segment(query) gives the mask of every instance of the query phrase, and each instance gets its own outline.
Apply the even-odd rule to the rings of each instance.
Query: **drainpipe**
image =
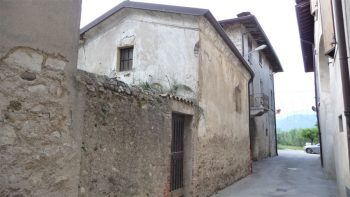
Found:
[[[323,155],[322,148],[323,150],[322,138],[322,134],[320,126],[319,115],[319,107],[318,103],[319,94],[317,90],[318,90],[318,84],[316,78],[317,80],[317,73],[319,73],[319,71],[320,70],[316,69],[315,62],[315,50],[314,43],[306,40],[301,39],[301,42],[308,44],[309,44],[312,46],[313,54],[313,66],[312,64],[314,71],[314,78],[315,96],[315,105],[316,109],[317,125],[318,132],[319,136],[320,150],[320,158],[322,168],[323,166]]]
[[[322,169],[324,167],[323,163],[323,155],[322,148],[323,150],[322,138],[322,134],[320,126],[319,115],[319,98],[318,87],[319,87],[316,78],[317,80],[317,74],[318,72],[319,74],[319,70],[317,70],[316,69],[314,64],[314,78],[315,96],[315,104],[317,120],[317,125],[319,137],[320,149],[320,155],[321,165]],[[313,57],[315,57],[315,54],[314,55]],[[316,60],[312,61],[315,62],[315,61]],[[315,53],[315,51],[313,52]],[[316,74],[316,70],[317,72]]]
[[[274,117],[274,123],[275,127],[274,131],[275,135],[275,149],[276,153],[275,151],[276,156],[278,156],[278,147],[277,142],[278,144],[277,134],[277,130],[276,115],[276,111],[275,98],[275,94],[274,79],[274,75],[272,78],[273,94],[273,104],[274,108],[273,106],[274,113],[273,111]]]
[[[333,3],[334,15],[336,38],[336,43],[338,48],[341,77],[342,86],[343,94],[344,110],[344,114],[346,122],[346,130],[349,135],[350,123],[350,87],[349,74],[348,61],[346,45],[345,31],[344,27],[343,14],[342,5],[340,0],[333,0],[332,3]],[[349,157],[350,155],[350,150],[349,152]]]
[[[250,116],[251,108],[251,104],[250,97],[251,85],[250,85],[251,83],[253,88],[253,80],[255,76],[256,75],[252,75],[248,82],[248,110],[249,108],[248,115],[249,132],[250,150],[250,159],[251,157],[250,170],[251,170],[250,173],[254,172],[253,171],[253,166],[252,168],[253,162],[253,156],[252,143],[250,133],[251,135],[251,114]],[[244,38],[245,34],[250,33],[248,32],[244,32],[246,33],[242,33],[242,38],[241,36],[242,42],[242,55],[246,61],[245,55]]]
[[[249,123],[248,121],[249,127],[249,133],[250,149],[250,156],[251,160],[250,167],[250,173],[254,172],[253,171],[252,164],[253,166],[253,154],[251,138],[250,133],[251,135],[250,129],[251,131],[251,117],[250,115],[251,109],[250,92],[250,85],[253,81],[254,76],[251,76],[250,80],[248,82],[248,111],[249,109],[248,113]]]

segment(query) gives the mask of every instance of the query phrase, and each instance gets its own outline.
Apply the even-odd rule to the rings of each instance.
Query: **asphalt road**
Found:
[[[335,197],[337,196],[335,180],[327,179],[322,170],[320,164],[320,156],[315,154],[307,154],[302,151],[286,150],[279,151],[279,156],[253,163],[253,174],[220,191],[212,197]]]

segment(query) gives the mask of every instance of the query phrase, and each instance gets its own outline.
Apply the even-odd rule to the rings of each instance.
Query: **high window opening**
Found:
[[[120,48],[119,51],[120,56],[119,61],[119,71],[128,71],[132,69],[133,61],[133,47],[127,47],[123,48]]]

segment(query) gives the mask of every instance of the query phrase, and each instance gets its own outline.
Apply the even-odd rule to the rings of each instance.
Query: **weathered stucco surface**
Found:
[[[80,157],[79,128],[76,121],[71,121],[75,117],[73,79],[76,67],[78,46],[81,0],[53,1],[48,2],[40,1],[20,1],[1,0],[0,12],[0,124],[0,196],[77,196],[78,192]]]
[[[0,196],[170,196],[170,149],[172,133],[171,120],[173,112],[186,114],[184,142],[185,152],[184,173],[185,195],[207,196],[240,178],[246,176],[250,171],[250,165],[248,119],[248,87],[249,74],[205,18],[184,15],[125,9],[113,17],[122,18],[111,23],[103,21],[102,25],[112,25],[116,28],[96,28],[84,36],[88,37],[97,34],[102,37],[88,42],[80,48],[80,66],[86,70],[101,74],[108,74],[116,68],[117,48],[133,44],[135,48],[135,72],[118,73],[116,77],[129,84],[160,83],[169,89],[176,85],[183,84],[189,86],[195,94],[191,96],[199,103],[172,97],[163,97],[136,87],[132,88],[120,81],[81,72],[76,77],[76,70],[78,31],[80,12],[80,1],[69,1],[34,4],[27,2],[20,4],[10,1],[5,1],[0,8],[0,16],[5,19],[0,25],[0,47],[0,158],[2,162],[0,168]]]
[[[195,143],[195,153],[193,183],[194,181],[194,196],[208,196],[218,190],[249,174],[251,165],[249,145],[249,125],[248,88],[249,73],[244,68],[242,64],[228,47],[221,37],[217,34],[215,30],[205,18],[201,18],[199,24],[200,30],[200,45],[199,54],[200,58],[199,75],[199,104],[203,109],[203,115],[199,121],[197,139]],[[240,95],[236,95],[235,88],[240,88]]]
[[[339,60],[339,54],[337,46],[334,59],[325,55],[324,46],[324,36],[322,28],[322,14],[319,8],[317,16],[320,16],[315,21],[315,31],[314,35],[315,51],[315,66],[316,88],[318,95],[317,101],[319,113],[319,119],[322,142],[323,167],[325,172],[330,178],[334,178],[337,180],[338,190],[338,195],[342,197],[349,196],[350,184],[350,175],[349,146],[347,133],[344,112],[343,93],[342,89],[340,65]],[[347,31],[346,37],[348,41],[350,36]],[[349,20],[345,19],[344,23],[350,23]],[[349,4],[344,1],[343,0],[343,6]],[[339,120],[339,116],[342,116],[342,121]],[[347,50],[349,51],[349,45],[347,45]],[[345,10],[350,10],[347,6]],[[343,126],[343,130],[341,130],[340,126]],[[348,11],[346,15],[350,15]]]
[[[69,95],[64,71],[58,65],[66,65],[67,61],[64,57],[46,53],[42,51],[33,49],[28,47],[18,47],[13,49],[0,60],[0,153],[1,157],[0,176],[0,196],[6,196],[10,195],[27,196],[60,196],[62,195],[73,196],[77,189],[77,172],[80,158],[79,149],[79,145],[75,139],[71,136],[70,129],[72,125],[69,105],[67,105]],[[56,64],[51,62],[48,66],[48,59],[55,60]]]
[[[250,53],[251,59],[249,62],[250,68],[254,71],[255,75],[251,83],[250,89],[251,109],[254,111],[261,106],[261,102],[269,102],[265,113],[260,116],[251,116],[250,129],[250,133],[252,156],[254,160],[261,160],[271,156],[275,156],[277,152],[276,147],[275,109],[274,90],[274,81],[272,68],[271,64],[262,51],[258,51]],[[254,40],[247,29],[242,25],[238,24],[226,25],[224,29],[228,36],[248,61],[248,36],[252,41],[252,50],[259,46]],[[259,52],[262,56],[261,65],[259,62]],[[265,96],[265,101],[264,101],[263,96]]]
[[[319,125],[321,133],[322,148],[323,158],[323,169],[327,176],[331,178],[335,179],[336,175],[335,168],[334,141],[334,133],[333,128],[337,126],[334,121],[330,121],[335,117],[335,113],[331,106],[332,100],[330,85],[331,85],[330,78],[330,68],[328,64],[328,60],[327,56],[325,56],[322,33],[322,29],[321,26],[315,26],[315,32],[318,37],[315,46],[319,46],[318,52],[315,56],[315,71],[316,79],[316,90],[319,96],[317,99],[318,106],[319,120]],[[333,90],[334,94],[336,92]]]
[[[76,66],[77,51],[78,47],[77,43],[79,29],[81,8],[81,0],[75,0],[53,1],[47,2],[42,0],[30,1],[23,1],[19,2],[10,0],[1,0],[0,15],[1,20],[0,29],[0,43],[0,55],[4,55],[12,48],[18,46],[28,46],[36,49],[40,49],[52,54],[60,53],[69,61],[69,65],[67,69],[74,69]]]
[[[174,85],[183,84],[187,85],[193,90],[197,90],[197,72],[198,58],[196,54],[196,44],[199,40],[198,35],[198,27],[197,18],[193,16],[169,13],[147,11],[134,9],[123,9],[90,31],[84,34],[85,41],[81,45],[79,52],[78,68],[89,72],[111,76],[117,76],[119,80],[123,81],[129,84],[158,83],[165,89],[171,89]],[[119,60],[118,48],[134,45],[133,62],[132,71],[118,72],[118,58]],[[188,92],[183,94],[184,96],[193,97],[191,93]]]
[[[194,128],[187,146],[191,146],[191,156],[185,161],[186,165],[192,167],[190,188],[186,188],[186,195],[201,196],[207,196],[249,174],[251,165],[249,145],[249,118],[248,95],[248,82],[250,75],[243,65],[219,35],[206,18],[170,13],[132,9],[123,9],[83,35],[84,39],[79,51],[79,67],[90,72],[112,75],[129,84],[160,83],[163,87],[168,88],[175,84],[183,84],[190,87],[195,94],[190,96],[200,105],[195,108],[195,116],[192,120]],[[117,67],[118,47],[129,46],[134,46],[133,67],[131,71],[112,73]]]

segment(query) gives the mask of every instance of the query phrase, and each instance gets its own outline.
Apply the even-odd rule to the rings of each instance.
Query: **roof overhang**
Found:
[[[123,1],[123,2],[119,4],[87,25],[80,29],[80,34],[82,34],[86,32],[114,14],[118,12],[124,8],[130,8],[146,10],[155,11],[159,11],[164,12],[181,14],[199,16],[206,14],[210,10],[206,9],[193,8],[189,7],[173,6],[158,4],[147,3],[128,1]]]
[[[192,8],[188,7],[174,6],[158,4],[146,3],[128,1],[124,1],[118,5],[107,12],[90,23],[82,28],[80,31],[80,35],[82,35],[102,22],[114,14],[125,8],[129,8],[145,10],[165,12],[172,13],[182,14],[196,16],[204,16],[211,24],[236,56],[242,63],[253,79],[254,73],[247,62],[243,57],[222,28],[218,22],[211,13],[208,9]]]
[[[265,54],[268,59],[271,63],[273,72],[283,72],[283,69],[278,57],[275,52],[269,40],[258,21],[254,15],[248,14],[250,15],[242,16],[237,18],[224,20],[218,22],[223,26],[240,23],[241,24],[245,26],[247,30],[251,35],[258,45],[263,45],[263,44],[267,46],[266,48],[262,50]]]
[[[314,70],[314,18],[311,14],[310,9],[310,0],[296,0],[296,7],[295,5],[297,19],[299,30],[300,41],[304,65],[305,72],[313,72]]]

